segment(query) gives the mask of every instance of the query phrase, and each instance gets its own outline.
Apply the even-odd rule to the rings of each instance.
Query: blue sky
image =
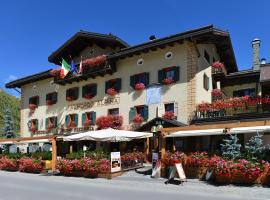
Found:
[[[250,68],[252,60],[251,40],[256,37],[261,38],[261,58],[264,57],[270,61],[270,22],[268,13],[270,6],[270,1],[235,0],[217,1],[206,0],[202,1],[191,0],[187,1],[173,0],[138,0],[134,1],[120,0],[111,1],[109,0],[98,1],[76,0],[48,0],[44,1],[28,0],[2,0],[0,4],[0,63],[2,71],[0,74],[0,86],[4,89],[4,84],[9,81],[48,69],[57,67],[48,62],[48,56],[80,29],[93,32],[108,33],[113,33],[132,45],[147,41],[149,36],[153,34],[157,37],[162,37],[206,25],[213,24],[230,32],[235,53],[239,69],[245,69]]]

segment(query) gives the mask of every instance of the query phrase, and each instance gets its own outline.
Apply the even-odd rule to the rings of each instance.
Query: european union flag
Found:
[[[70,66],[71,66],[70,73],[72,74],[76,73],[77,75],[78,71],[77,73],[77,68],[76,68],[73,60],[72,59]]]

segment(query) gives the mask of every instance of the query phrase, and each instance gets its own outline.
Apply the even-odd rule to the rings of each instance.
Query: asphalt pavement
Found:
[[[162,200],[174,199],[181,200],[248,200],[259,199],[270,200],[270,188],[264,188],[260,186],[247,187],[229,186],[213,186],[197,180],[189,180],[182,185],[168,184],[169,185],[164,184],[165,179],[153,179],[148,176],[141,175],[134,172],[129,172],[120,177],[117,177],[111,180],[103,179],[90,179],[77,177],[47,176],[36,174],[31,174],[15,172],[8,172],[0,171],[0,200],[55,200],[68,199],[77,200],[84,200],[89,199],[96,200],[122,200],[120,199],[137,200],[149,199]]]

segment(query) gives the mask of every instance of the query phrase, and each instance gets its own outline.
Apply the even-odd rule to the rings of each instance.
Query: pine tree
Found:
[[[223,139],[224,144],[221,144],[222,157],[223,155],[225,158],[234,159],[239,158],[241,154],[240,150],[241,148],[241,144],[238,144],[238,139],[237,135],[233,135],[231,134],[228,139]]]
[[[6,108],[4,112],[4,134],[3,136],[7,138],[14,138],[15,136],[14,130],[13,126],[14,124],[11,111],[10,108]]]
[[[256,135],[251,137],[249,141],[246,143],[245,147],[247,154],[247,158],[253,160],[257,160],[262,158],[263,157],[263,153],[265,149],[265,148],[263,144],[262,135],[258,134]]]

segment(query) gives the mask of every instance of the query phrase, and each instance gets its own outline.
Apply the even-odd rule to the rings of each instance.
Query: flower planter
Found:
[[[254,177],[248,176],[246,176],[240,173],[233,173],[232,176],[231,181],[233,184],[237,184],[250,185],[255,184],[255,182],[258,177],[259,176],[252,176]]]
[[[166,78],[161,82],[165,85],[170,85],[175,81],[171,78]]]
[[[204,166],[200,166],[198,170],[198,175],[197,175],[199,179],[200,180],[204,180],[206,174],[208,169],[208,167]]]
[[[219,175],[216,174],[214,175],[215,179],[215,183],[220,184],[230,184],[231,182],[231,176],[229,176],[218,174]]]
[[[142,83],[137,83],[135,86],[135,90],[137,91],[141,91],[145,89],[145,85]]]
[[[188,166],[188,165],[184,167],[184,171],[186,175],[187,178],[198,178],[199,174],[199,167],[197,166]]]

